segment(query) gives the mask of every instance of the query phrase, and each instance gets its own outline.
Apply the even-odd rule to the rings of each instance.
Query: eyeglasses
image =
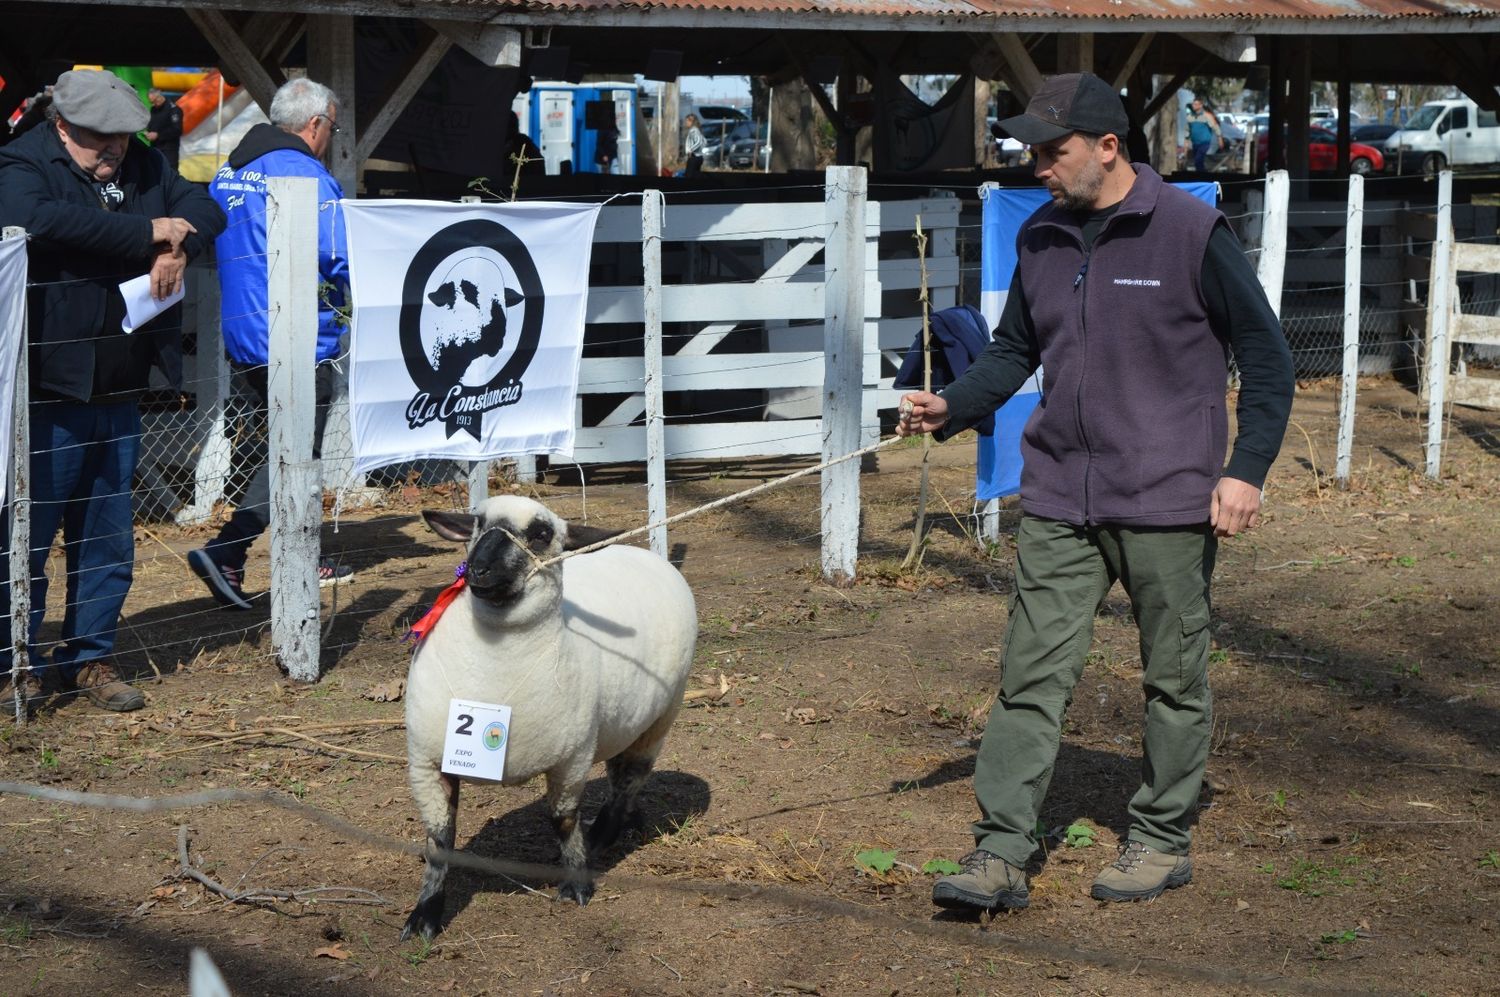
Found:
[[[321,118],[327,121],[330,129],[333,134],[340,134],[342,130],[340,126],[331,117],[326,114],[317,114],[313,118]]]

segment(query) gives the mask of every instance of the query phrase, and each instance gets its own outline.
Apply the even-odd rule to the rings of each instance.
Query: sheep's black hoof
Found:
[[[430,900],[420,902],[408,918],[402,930],[400,937],[403,942],[417,935],[427,941],[433,940],[441,930],[441,916],[444,898],[438,897]]]
[[[638,810],[623,815],[612,807],[606,806],[589,827],[586,837],[588,847],[593,854],[598,854],[614,845],[626,832],[641,829],[642,821]]]
[[[595,889],[592,882],[577,882],[569,881],[561,884],[558,893],[558,900],[571,900],[581,907],[586,905],[592,897]]]

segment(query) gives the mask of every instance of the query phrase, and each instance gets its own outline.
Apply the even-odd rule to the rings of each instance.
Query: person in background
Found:
[[[263,412],[268,408],[269,322],[267,308],[266,179],[273,177],[312,177],[318,181],[319,322],[316,373],[313,456],[317,460],[333,390],[332,375],[342,329],[338,311],[347,300],[347,252],[338,204],[343,195],[341,187],[322,162],[338,130],[339,101],[328,87],[302,77],[283,84],[273,96],[269,122],[251,128],[209,185],[211,195],[225,209],[230,226],[216,242],[221,290],[223,335],[237,389],[253,397]],[[188,555],[189,566],[223,607],[241,610],[253,608],[243,586],[248,549],[269,525],[270,466],[264,460],[255,470],[234,513],[213,541]],[[353,580],[352,568],[325,556],[318,567],[320,585]]]
[[[703,153],[706,147],[706,141],[700,128],[698,118],[693,114],[687,114],[684,120],[686,130],[684,136],[684,152],[686,160],[683,176],[694,177],[700,174],[703,162]]]
[[[545,176],[545,162],[541,151],[531,139],[521,128],[517,115],[513,110],[509,117],[510,124],[503,155],[504,160],[503,179],[507,189],[517,176]]]
[[[149,118],[136,90],[106,70],[74,70],[61,74],[42,110],[45,119],[0,150],[0,224],[25,228],[28,234],[29,385],[30,423],[31,610],[28,641],[34,643],[43,621],[48,586],[47,559],[59,526],[63,533],[66,570],[66,608],[59,644],[52,650],[49,669],[35,652],[22,695],[33,704],[43,698],[52,672],[63,690],[79,691],[100,708],[125,712],[143,707],[145,695],[122,679],[113,662],[117,624],[133,579],[134,545],[132,487],[141,434],[139,399],[150,386],[153,366],[174,387],[181,375],[181,308],[175,306],[127,335],[122,328],[126,308],[119,286],[125,280],[148,274],[150,294],[160,301],[182,289],[185,269],[225,227],[225,215],[203,189],[180,178],[159,153],[135,140]],[[12,647],[10,585],[0,586],[0,668],[9,673]],[[8,679],[0,697],[13,696]]]
[[[613,125],[598,130],[598,138],[596,148],[596,162],[601,168],[601,172],[607,174],[615,174],[619,173],[618,164],[618,131]]]
[[[151,109],[145,136],[166,158],[168,163],[174,170],[178,168],[180,143],[183,130],[183,117],[180,108],[159,89],[153,88],[148,93]]]
[[[1201,99],[1196,97],[1192,100],[1187,117],[1187,123],[1195,170],[1201,172],[1206,171],[1206,158],[1209,153],[1222,148],[1223,141],[1219,123],[1217,117],[1211,109],[1207,108]]]
[[[1051,200],[1024,223],[1016,241],[1018,262],[1004,310],[986,350],[941,394],[919,391],[903,396],[898,434],[952,437],[995,411],[1041,367],[1044,397],[1025,427],[1016,566],[997,698],[975,759],[974,788],[980,814],[960,872],[937,880],[931,895],[936,905],[973,911],[1024,908],[1030,903],[1025,868],[1039,843],[1036,829],[1059,749],[1063,720],[1089,651],[1095,615],[1116,581],[1122,583],[1139,626],[1145,703],[1140,784],[1128,805],[1128,830],[1117,857],[1095,877],[1090,896],[1107,901],[1148,900],[1192,880],[1191,832],[1213,732],[1209,680],[1210,588],[1218,542],[1258,525],[1262,484],[1281,446],[1292,402],[1293,366],[1279,321],[1222,213],[1129,160],[1122,143],[1130,125],[1117,89],[1091,73],[1052,77],[1036,90],[1024,113],[1001,122],[1004,130],[1031,147]],[[1227,464],[1226,390],[1231,353],[1240,370],[1237,429]]]

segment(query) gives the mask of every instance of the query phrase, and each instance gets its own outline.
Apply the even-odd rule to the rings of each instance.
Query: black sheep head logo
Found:
[[[507,325],[506,311],[525,300],[522,294],[505,286],[497,268],[483,258],[471,258],[456,265],[443,282],[426,296],[430,305],[424,323],[429,332],[424,338],[429,363],[443,381],[451,383],[468,382],[467,372],[477,359],[498,357],[505,345]]]

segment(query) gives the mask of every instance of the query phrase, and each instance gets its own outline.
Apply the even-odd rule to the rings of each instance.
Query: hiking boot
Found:
[[[343,583],[349,583],[354,581],[354,572],[351,566],[336,561],[330,557],[324,557],[319,560],[318,569],[319,586],[323,587]]]
[[[933,886],[932,899],[937,906],[953,909],[976,909],[989,910],[1026,908],[1029,904],[1029,891],[1024,870],[1010,864],[1000,857],[982,849],[975,849],[961,860],[961,872],[940,878]]]
[[[1189,884],[1193,875],[1190,857],[1166,854],[1135,840],[1127,840],[1119,849],[1119,856],[1095,878],[1091,892],[1092,898],[1113,901],[1153,900],[1167,889]]]
[[[253,608],[242,588],[243,571],[218,564],[207,550],[199,549],[189,552],[187,557],[188,564],[197,577],[202,580],[215,600],[226,608],[249,610]]]
[[[74,686],[86,695],[95,705],[108,710],[123,712],[136,710],[145,706],[145,698],[142,692],[122,680],[112,665],[104,660],[95,660],[84,665],[74,679]]]
[[[28,713],[40,705],[47,697],[44,685],[40,676],[34,669],[28,669],[22,676],[21,685],[24,708]],[[15,689],[10,673],[7,669],[0,687],[0,716],[9,715],[14,707]]]

